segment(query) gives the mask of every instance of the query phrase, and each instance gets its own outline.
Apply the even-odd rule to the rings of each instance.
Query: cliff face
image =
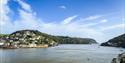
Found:
[[[109,41],[106,42],[101,44],[101,46],[110,46],[117,47],[121,47],[125,48],[125,34],[123,34],[119,36],[109,40]]]

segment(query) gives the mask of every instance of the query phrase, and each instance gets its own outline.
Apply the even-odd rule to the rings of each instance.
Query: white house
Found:
[[[4,45],[4,43],[2,42],[0,42],[0,46]]]

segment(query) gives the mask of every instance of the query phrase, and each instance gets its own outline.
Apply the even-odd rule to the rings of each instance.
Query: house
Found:
[[[2,41],[0,44],[0,47],[3,47],[4,43]]]
[[[4,45],[3,41],[1,44],[0,42],[0,45]]]
[[[34,41],[33,43],[29,44],[29,47],[36,47],[37,46]]]

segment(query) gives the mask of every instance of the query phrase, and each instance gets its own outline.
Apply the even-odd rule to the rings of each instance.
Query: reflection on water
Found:
[[[10,49],[6,50],[0,49],[0,63],[110,63],[113,57],[116,57],[117,55],[118,54],[125,51],[125,49],[121,48],[109,47],[104,47],[93,44],[94,45],[60,45],[55,47],[45,48],[30,48],[22,49],[24,48],[18,49]]]

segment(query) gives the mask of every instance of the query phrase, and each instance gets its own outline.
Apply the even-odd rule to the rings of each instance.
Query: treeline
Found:
[[[60,44],[88,44],[97,43],[94,39],[88,38],[80,38],[74,37],[62,36],[51,36],[52,38]]]
[[[9,34],[0,34],[0,38],[9,36]]]

